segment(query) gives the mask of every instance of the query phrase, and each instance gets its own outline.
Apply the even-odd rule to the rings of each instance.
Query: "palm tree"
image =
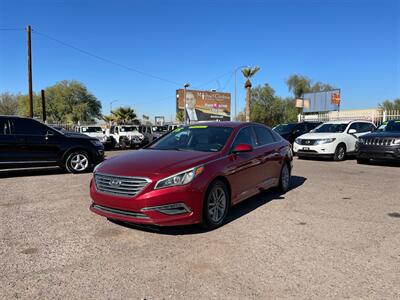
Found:
[[[137,119],[136,118],[137,116],[133,108],[127,107],[119,107],[111,112],[112,115],[115,121],[120,124],[134,123]]]
[[[246,79],[246,81],[244,86],[246,90],[246,122],[249,122],[250,120],[250,104],[251,98],[250,100],[251,94],[251,89],[252,85],[250,79],[261,69],[258,67],[250,68],[252,67],[248,68],[245,68],[241,70],[241,71],[243,75]]]

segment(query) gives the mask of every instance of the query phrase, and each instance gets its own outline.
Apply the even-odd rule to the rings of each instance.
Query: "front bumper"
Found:
[[[295,142],[294,142],[293,146],[293,150],[295,154],[296,155],[312,157],[329,157],[333,155],[335,151],[336,146],[334,143],[330,143],[318,145],[300,145]]]
[[[151,184],[136,196],[132,197],[124,197],[102,193],[97,191],[94,183],[92,179],[90,186],[90,195],[93,201],[90,210],[99,215],[109,218],[132,223],[145,224],[149,224],[161,226],[171,226],[192,224],[199,223],[201,220],[203,197],[203,192],[199,189],[195,188],[190,185],[166,188],[157,190],[153,189],[154,184]]]
[[[392,161],[400,161],[400,145],[394,146],[369,145],[359,144],[358,145],[358,150],[357,157],[363,159],[389,160]]]

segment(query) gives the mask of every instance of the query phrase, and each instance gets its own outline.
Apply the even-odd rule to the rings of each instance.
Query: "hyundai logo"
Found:
[[[111,186],[115,187],[119,187],[121,185],[121,181],[117,179],[112,179],[109,184]]]

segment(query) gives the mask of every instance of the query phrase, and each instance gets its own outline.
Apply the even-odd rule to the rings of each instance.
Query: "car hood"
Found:
[[[400,138],[400,132],[389,132],[382,131],[378,132],[374,132],[364,135],[363,138],[382,138]]]
[[[159,177],[159,175],[168,176],[195,166],[202,164],[219,157],[219,153],[202,152],[194,151],[157,150],[149,149],[141,149],[117,156],[108,159],[98,166],[96,172],[120,176]]]
[[[92,140],[95,138],[89,136],[85,134],[73,132],[64,132],[64,135],[69,138],[81,139]]]
[[[302,135],[298,138],[303,139],[317,139],[332,138],[336,138],[342,133],[307,133]]]
[[[89,133],[83,133],[88,136],[97,138],[101,138],[105,136],[105,134],[100,132],[93,132]]]

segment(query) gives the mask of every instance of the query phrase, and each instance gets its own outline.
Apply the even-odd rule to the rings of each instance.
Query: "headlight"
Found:
[[[102,146],[102,143],[97,139],[95,140],[90,140],[93,145],[96,146]]]
[[[365,140],[364,142],[364,138],[359,138],[358,141],[360,144],[364,144]]]
[[[300,144],[301,144],[301,139],[297,138],[295,139],[295,143]]]
[[[396,138],[394,141],[395,146],[396,145],[400,145],[400,138]]]
[[[335,138],[328,138],[326,139],[320,139],[316,140],[315,144],[318,145],[324,144],[331,143],[335,141]]]
[[[184,185],[190,183],[194,178],[202,173],[204,169],[204,166],[199,166],[176,174],[168,177],[164,179],[158,181],[155,187],[155,189],[159,189],[167,187]]]

